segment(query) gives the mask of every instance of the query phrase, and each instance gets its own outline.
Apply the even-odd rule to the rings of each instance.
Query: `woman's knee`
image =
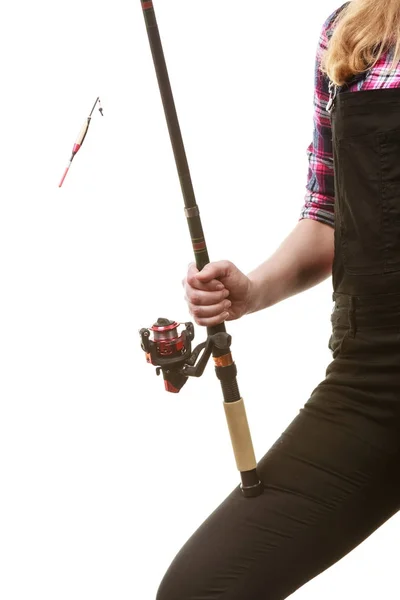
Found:
[[[181,577],[181,584],[179,584],[179,575],[176,571],[172,572],[170,567],[163,577],[159,585],[156,596],[156,600],[187,600],[187,592],[185,592],[185,595],[182,595],[185,584]]]

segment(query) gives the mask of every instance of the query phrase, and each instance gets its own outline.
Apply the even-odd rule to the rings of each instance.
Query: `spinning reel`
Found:
[[[194,338],[194,328],[192,322],[180,323],[163,318],[159,318],[149,329],[143,328],[139,331],[141,338],[141,346],[146,354],[146,362],[156,366],[156,375],[163,373],[164,385],[167,392],[178,393],[186,382],[189,376],[200,377],[203,373],[214,347],[228,351],[231,343],[231,336],[224,332],[221,332],[208,336],[206,341],[196,346],[192,353],[191,343]],[[179,335],[178,330],[179,325],[185,325],[185,329]],[[154,339],[149,338],[152,330]],[[196,365],[197,360],[203,350],[202,355]]]

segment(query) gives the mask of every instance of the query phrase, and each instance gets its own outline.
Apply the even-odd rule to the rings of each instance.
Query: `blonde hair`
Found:
[[[364,72],[373,67],[380,58],[390,47],[394,47],[393,61],[388,72],[393,71],[400,59],[400,0],[352,0],[339,13],[333,22],[334,30],[326,51],[321,56],[321,71],[327,75],[332,82],[339,86],[343,84],[353,76]]]

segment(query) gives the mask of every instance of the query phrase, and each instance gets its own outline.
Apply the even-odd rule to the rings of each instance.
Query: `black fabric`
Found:
[[[266,490],[260,497],[246,500],[237,487],[200,527],[176,556],[160,584],[156,600],[282,600],[344,556],[400,509],[400,154],[400,89],[360,91],[337,96],[331,117],[335,167],[335,255],[332,274],[334,308],[331,315],[332,333],[328,343],[333,355],[324,377],[294,419],[258,464],[258,472]]]

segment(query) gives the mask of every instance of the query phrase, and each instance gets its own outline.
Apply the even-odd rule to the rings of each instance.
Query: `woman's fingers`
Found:
[[[191,304],[190,309],[191,314],[195,317],[196,321],[199,319],[207,319],[222,315],[225,311],[227,313],[232,303],[228,300],[224,300],[218,304],[206,305],[199,305],[199,306]]]
[[[225,300],[229,295],[229,291],[225,289],[221,291],[212,292],[208,291],[201,290],[187,286],[186,289],[186,295],[187,301],[192,305],[209,307],[207,306],[217,305]]]
[[[246,309],[249,292],[249,280],[232,262],[224,260],[213,263],[208,263],[200,272],[194,263],[190,263],[186,276],[182,282],[185,292],[185,299],[189,305],[189,310],[197,324],[204,326],[212,326],[221,323],[225,320],[232,320],[240,318]]]
[[[230,316],[228,311],[225,311],[217,315],[210,317],[194,317],[195,322],[200,326],[208,327],[212,327],[221,323],[229,319],[229,315]]]

